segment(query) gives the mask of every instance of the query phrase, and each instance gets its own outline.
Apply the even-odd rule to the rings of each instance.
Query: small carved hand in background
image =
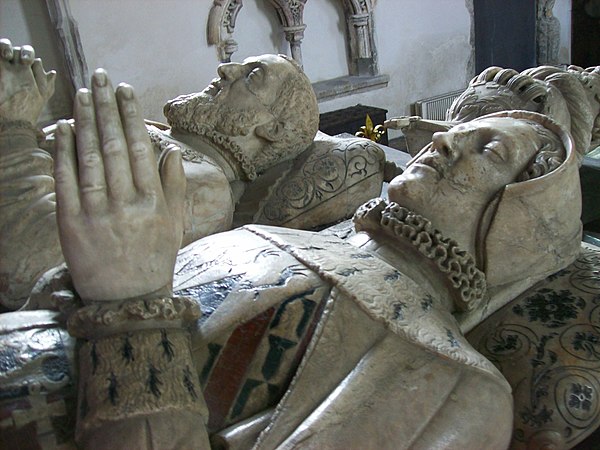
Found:
[[[92,77],[92,90],[82,89],[76,95],[74,104],[75,134],[68,123],[61,121],[57,127],[55,175],[57,200],[57,215],[61,245],[76,289],[83,300],[116,300],[165,295],[171,295],[173,269],[182,236],[185,183],[180,150],[175,146],[165,149],[158,167],[143,119],[142,113],[131,86],[122,84],[114,91],[105,71],[99,68]]]
[[[43,107],[54,92],[56,71],[45,72],[41,59],[35,57],[35,51],[31,46],[13,47],[11,41],[7,39],[0,39],[0,122],[26,122],[32,126],[36,124]]]

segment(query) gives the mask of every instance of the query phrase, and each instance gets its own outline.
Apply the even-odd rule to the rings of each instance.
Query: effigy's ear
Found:
[[[276,142],[282,139],[284,135],[285,129],[285,122],[274,119],[268,123],[260,125],[255,128],[255,132],[257,136],[261,137],[271,142]]]

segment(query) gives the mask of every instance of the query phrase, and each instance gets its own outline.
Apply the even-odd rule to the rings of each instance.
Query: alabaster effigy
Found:
[[[183,246],[204,236],[249,223],[260,223],[307,229],[317,229],[350,217],[358,206],[381,192],[385,162],[384,151],[369,140],[335,138],[317,131],[319,117],[316,98],[309,81],[295,61],[281,55],[262,55],[237,63],[222,64],[217,70],[219,76],[203,91],[178,97],[168,102],[164,110],[169,125],[148,122],[147,127],[157,159],[166,148],[175,145],[182,150],[186,181]],[[46,127],[45,136],[34,128],[41,109],[54,91],[54,72],[45,73],[31,46],[15,47],[5,38],[1,43],[0,74],[2,82],[0,118],[1,185],[2,189],[0,255],[0,302],[5,309],[16,310],[25,303],[34,284],[43,273],[62,262],[54,214],[53,149],[55,126]]]
[[[39,145],[43,138],[37,130],[36,125],[43,106],[54,91],[55,71],[45,72],[41,60],[36,59],[34,50],[31,46],[13,47],[9,41],[2,39],[0,45],[0,226],[0,306],[12,310],[22,306],[35,282],[44,272],[62,261],[56,226],[53,169],[52,156]],[[36,248],[30,247],[31,243],[36,243]]]
[[[555,428],[521,427],[514,433],[513,392],[499,365],[473,333],[472,345],[464,334],[527,295],[536,296],[537,283],[546,283],[580,263],[581,237],[578,161],[569,131],[546,116],[521,110],[492,114],[435,134],[432,141],[389,186],[389,200],[373,199],[358,209],[354,218],[357,234],[345,241],[330,234],[254,225],[200,239],[178,252],[183,232],[185,180],[182,150],[166,145],[156,171],[155,152],[130,86],[120,85],[114,94],[104,71],[93,76],[92,91],[80,91],[75,98],[77,141],[69,124],[60,123],[56,130],[56,173],[59,234],[68,269],[57,270],[35,289],[38,297],[49,296],[61,313],[31,319],[28,330],[68,328],[71,338],[61,333],[62,346],[50,343],[35,354],[10,345],[11,368],[0,376],[14,380],[2,406],[8,417],[0,430],[18,444],[25,422],[32,428],[49,416],[48,403],[56,401],[55,423],[77,423],[70,440],[50,425],[43,436],[65,445],[93,449],[128,448],[507,448],[513,440],[534,446],[553,432],[564,433],[563,422],[545,421]],[[100,133],[114,137],[116,144],[110,153],[97,142]],[[64,385],[52,391],[35,377],[61,378]],[[11,340],[21,338],[25,326],[3,326]],[[61,358],[58,374],[49,369],[48,355]],[[97,164],[78,169],[75,159],[88,157]],[[526,303],[515,303],[514,314],[528,315]],[[582,383],[575,396],[594,396]],[[598,415],[586,422],[590,432],[598,425]],[[97,128],[87,119],[94,114],[102,117]],[[0,316],[9,322],[20,312]],[[79,338],[76,355],[72,342]],[[75,396],[78,410],[70,407]]]
[[[572,134],[577,152],[581,155],[594,151],[600,144],[600,67],[583,68],[571,65],[567,70],[552,66],[540,66],[519,72],[498,67],[490,67],[472,79],[467,88],[453,103],[446,113],[446,121],[425,120],[417,116],[393,118],[386,122],[388,127],[401,129],[406,138],[409,151],[414,154],[430,141],[433,133],[446,130],[458,123],[463,123],[493,112],[505,110],[524,110],[537,112],[547,115],[568,129]]]

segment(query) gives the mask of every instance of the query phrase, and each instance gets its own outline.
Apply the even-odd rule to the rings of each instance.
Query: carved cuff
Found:
[[[76,337],[86,339],[95,339],[128,332],[153,329],[185,328],[187,324],[192,323],[200,317],[201,313],[199,305],[194,301],[185,297],[169,297],[165,298],[128,300],[117,302],[99,302],[82,307],[72,314],[68,321],[68,327],[70,334]]]
[[[169,297],[150,299],[132,299],[116,302],[98,302],[82,307],[72,314],[68,321],[69,333],[84,340],[79,349],[79,367],[78,418],[76,436],[77,442],[84,443],[93,435],[110,430],[116,422],[184,413],[206,420],[208,415],[191,352],[190,337],[187,326],[200,316],[200,309],[197,303],[185,297]]]
[[[85,342],[79,349],[79,367],[80,377],[78,397],[78,418],[76,436],[78,442],[84,442],[90,434],[98,430],[109,430],[115,422],[144,417],[167,415],[183,412],[199,416],[197,427],[202,427],[202,417],[206,422],[208,414],[191,354],[189,333],[184,330],[155,329],[122,334]]]
[[[40,139],[43,140],[43,135],[40,136],[40,132],[30,123],[26,121],[4,121],[0,120],[0,140],[6,142],[6,145],[13,146],[18,146],[24,148],[35,148],[39,146]]]

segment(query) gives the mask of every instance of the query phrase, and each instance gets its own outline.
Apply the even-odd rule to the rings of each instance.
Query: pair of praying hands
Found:
[[[171,146],[162,155],[158,165],[132,86],[122,84],[114,91],[105,71],[100,69],[93,74],[91,91],[84,89],[77,92],[74,103],[74,128],[64,120],[57,124],[55,174],[57,202],[57,218],[62,249],[76,289],[84,302],[167,296],[171,294],[174,263],[182,237],[185,182],[180,149]]]

